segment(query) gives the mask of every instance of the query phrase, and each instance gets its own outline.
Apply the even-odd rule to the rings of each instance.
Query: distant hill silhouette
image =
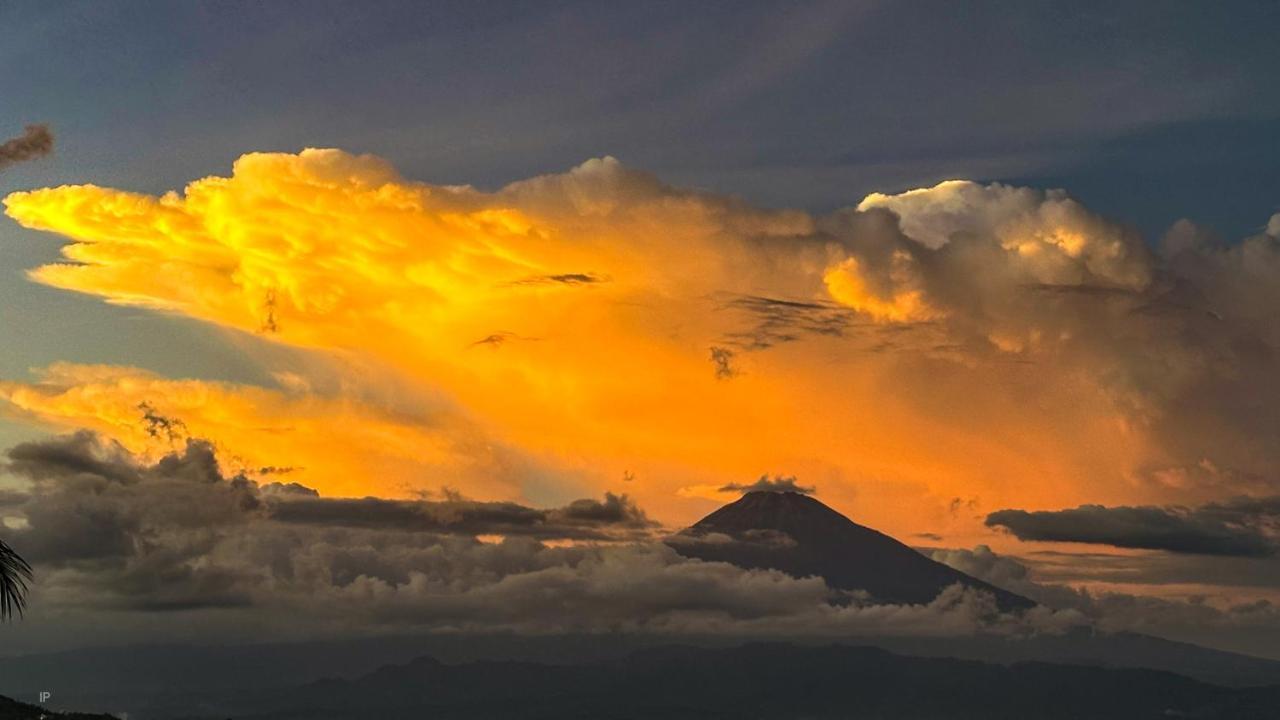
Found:
[[[807,647],[779,644],[758,644],[726,649],[667,647],[641,651],[619,661],[573,665],[501,662],[447,665],[430,658],[382,668],[356,680],[325,680],[291,690],[260,695],[224,711],[225,716],[258,720],[451,719],[455,720],[628,719],[756,718],[762,720],[845,718],[969,720],[1027,719],[1164,720],[1171,718],[1274,720],[1280,710],[1280,687],[1228,689],[1163,672],[1030,663],[1005,666],[951,659],[903,657],[877,648],[842,646]]]
[[[113,716],[104,714],[60,713],[47,710],[39,706],[23,703],[0,695],[0,720],[117,720]]]
[[[775,569],[797,577],[820,576],[834,589],[867,591],[876,602],[900,604],[924,604],[934,600],[944,588],[957,583],[993,593],[1002,610],[1026,609],[1036,605],[1033,601],[980,580],[928,558],[908,546],[884,534],[858,524],[812,497],[797,492],[753,491],[714,512],[667,541],[683,555],[704,560],[727,562],[744,568]]]
[[[495,660],[548,665],[615,664],[635,652],[671,645],[672,637],[623,633],[559,636],[475,635],[402,635],[361,639],[218,646],[139,646],[87,649],[0,659],[0,695],[26,698],[45,688],[57,688],[57,701],[66,709],[128,711],[131,720],[174,720],[187,717],[215,717],[196,709],[225,706],[237,697],[279,693],[323,677],[359,678],[382,666],[400,665],[427,654],[451,665]],[[820,642],[800,642],[801,647],[837,643],[851,646],[876,645],[898,655],[964,659],[1008,665],[1024,662],[1164,670],[1215,685],[1242,687],[1280,684],[1280,663],[1131,633],[1104,634],[1082,629],[1064,634],[1014,638],[992,635],[965,637],[833,637]],[[712,648],[737,647],[743,640],[717,636],[687,636],[678,642]]]

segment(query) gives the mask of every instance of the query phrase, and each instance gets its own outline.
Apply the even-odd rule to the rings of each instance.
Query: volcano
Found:
[[[796,577],[821,576],[832,589],[869,592],[874,602],[896,604],[923,604],[934,600],[944,588],[957,583],[993,594],[1002,610],[1026,609],[1036,605],[1033,601],[985,582],[930,559],[892,537],[860,525],[812,497],[796,492],[754,491],[708,515],[689,528],[668,539],[668,543],[684,556],[709,561],[720,561],[750,569],[774,569]]]

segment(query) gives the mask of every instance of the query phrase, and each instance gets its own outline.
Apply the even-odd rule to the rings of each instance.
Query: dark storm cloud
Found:
[[[27,125],[23,133],[0,144],[0,170],[14,164],[40,158],[52,152],[54,143],[53,135],[47,126],[43,124]]]
[[[1280,496],[1261,498],[1241,498],[1189,508],[1174,506],[1117,506],[1085,505],[1072,509],[1053,511],[1000,510],[989,514],[986,521],[987,526],[1004,528],[1022,540],[1076,542],[1194,554],[1252,557],[1273,555],[1277,548],[1277,531],[1280,527]]]
[[[230,566],[209,555],[211,550],[230,532],[262,513],[255,483],[239,475],[228,477],[221,472],[210,443],[190,440],[182,451],[173,453],[150,465],[139,461],[118,445],[103,441],[87,431],[71,435],[20,444],[8,451],[7,471],[31,483],[25,499],[11,506],[26,522],[11,533],[12,540],[41,572],[41,585],[61,586],[71,595],[90,596],[104,605],[121,608],[178,609],[242,605],[256,574],[252,568]]]
[[[762,475],[756,482],[748,484],[732,483],[719,488],[719,492],[739,492],[743,493],[758,492],[791,492],[803,494],[812,494],[816,492],[816,486],[800,486],[795,476],[776,476],[771,478],[767,475]]]

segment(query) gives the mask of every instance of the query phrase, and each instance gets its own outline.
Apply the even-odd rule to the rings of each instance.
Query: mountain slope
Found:
[[[957,583],[994,593],[1001,608],[1007,610],[1033,607],[1035,603],[932,560],[891,537],[855,523],[812,497],[794,492],[755,491],[716,511],[667,541],[683,555],[704,560],[728,562],[741,567],[775,569],[797,577],[815,575],[823,577],[831,587],[846,590],[866,590],[877,602],[919,604],[931,602],[945,587]]]

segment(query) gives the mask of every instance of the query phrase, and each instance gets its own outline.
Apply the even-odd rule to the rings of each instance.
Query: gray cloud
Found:
[[[738,492],[745,493],[761,491],[766,492],[792,492],[804,494],[812,494],[816,492],[816,486],[800,486],[795,476],[775,476],[771,479],[766,473],[753,483],[748,484],[732,483],[718,489],[722,492]]]
[[[52,152],[54,144],[53,135],[47,125],[41,124],[26,125],[23,133],[0,144],[0,170],[14,164],[40,158]]]
[[[1266,556],[1275,553],[1277,546],[1277,531],[1280,527],[1280,496],[1263,498],[1241,498],[1189,508],[1174,506],[1117,506],[1085,505],[1072,509],[1053,511],[1000,510],[987,515],[987,526],[1004,528],[1022,540],[1076,542],[1194,554],[1237,556]]]
[[[392,529],[416,532],[474,535],[516,535],[547,539],[606,540],[647,537],[655,525],[628,496],[606,493],[603,500],[579,499],[564,507],[544,510],[507,502],[479,502],[458,498],[441,501],[418,500],[410,501],[369,497],[357,499],[308,497],[296,490],[289,493],[275,492],[277,500],[268,504],[269,519],[285,523],[337,527]]]
[[[454,496],[438,501],[321,498],[315,491],[297,483],[269,483],[262,486],[243,475],[227,475],[220,468],[210,443],[190,439],[182,450],[148,463],[86,431],[16,446],[8,452],[7,472],[29,482],[29,491],[5,493],[6,512],[24,521],[10,536],[28,558],[49,574],[52,585],[64,587],[70,597],[92,596],[119,607],[156,610],[248,605],[253,586],[291,563],[287,557],[262,549],[271,559],[263,565],[246,563],[230,551],[236,544],[261,542],[266,536],[292,538],[365,530],[410,538],[413,543],[442,535],[516,535],[549,539],[621,540],[647,537],[656,526],[627,496],[608,494],[601,500],[581,499],[559,508],[535,509],[512,503],[481,503]],[[386,573],[404,579],[404,569]]]
[[[1109,632],[1129,631],[1140,632],[1242,652],[1275,657],[1276,642],[1280,639],[1280,606],[1268,600],[1213,602],[1202,596],[1174,598],[1081,588],[1041,580],[1042,569],[1038,563],[1034,569],[1022,560],[996,554],[987,546],[981,545],[972,549],[921,549],[927,556],[970,575],[1005,588],[1063,612],[1077,612],[1097,628]],[[1104,569],[1098,579],[1105,581],[1164,583],[1170,579],[1161,575],[1145,577],[1140,574],[1119,577]],[[1090,555],[1075,561],[1084,567],[1096,567],[1099,561]],[[1255,559],[1247,561],[1255,564],[1272,561]]]

